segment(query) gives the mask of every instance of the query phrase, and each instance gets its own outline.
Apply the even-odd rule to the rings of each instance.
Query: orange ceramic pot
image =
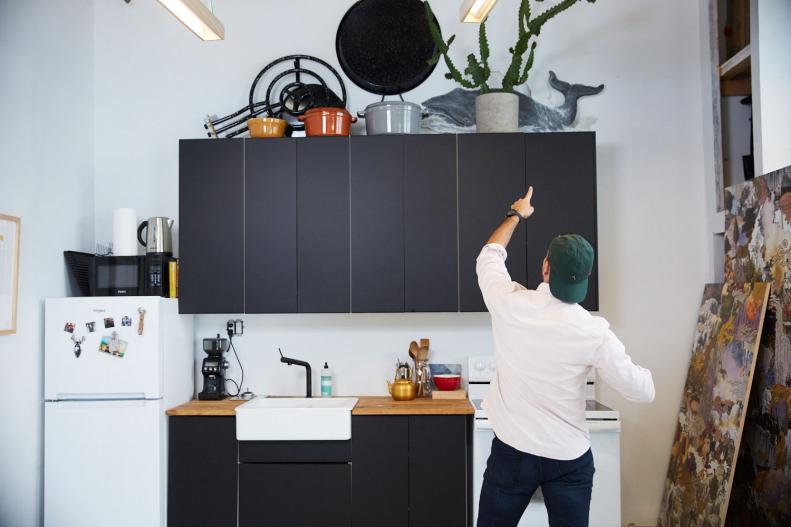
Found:
[[[352,116],[345,108],[324,107],[309,109],[305,114],[298,117],[299,120],[305,124],[306,136],[350,136],[350,124],[356,122],[357,118]]]
[[[287,122],[285,120],[277,118],[262,118],[259,117],[255,118],[247,119],[247,125],[250,132],[250,136],[254,138],[265,138],[284,137]]]

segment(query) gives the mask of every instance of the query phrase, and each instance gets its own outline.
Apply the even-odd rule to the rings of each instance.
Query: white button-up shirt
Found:
[[[518,450],[543,457],[561,460],[576,459],[590,448],[589,434],[585,421],[585,388],[589,368],[596,368],[597,376],[630,400],[640,402],[651,402],[655,394],[651,371],[634,364],[604,318],[592,315],[578,304],[565,303],[552,296],[548,284],[543,283],[535,290],[529,290],[512,280],[505,266],[506,250],[499,243],[484,246],[477,260],[478,283],[492,320],[496,374],[483,405],[493,429],[499,439]]]

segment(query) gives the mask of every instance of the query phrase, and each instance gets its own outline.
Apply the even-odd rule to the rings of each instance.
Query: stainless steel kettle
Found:
[[[146,248],[146,253],[160,253],[172,255],[172,235],[171,230],[175,220],[165,217],[151,217],[147,221],[143,221],[139,226],[137,232],[138,240],[141,245]],[[147,230],[145,240],[143,238],[143,230]]]

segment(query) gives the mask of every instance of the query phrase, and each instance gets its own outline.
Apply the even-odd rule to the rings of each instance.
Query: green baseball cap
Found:
[[[550,264],[550,272],[549,285],[551,293],[560,300],[569,303],[578,303],[584,300],[587,294],[589,274],[591,274],[594,258],[594,252],[590,243],[581,236],[576,234],[565,234],[554,238],[550,243],[547,256]]]

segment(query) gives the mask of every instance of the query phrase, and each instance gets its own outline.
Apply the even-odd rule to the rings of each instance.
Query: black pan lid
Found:
[[[336,37],[336,51],[341,68],[356,85],[370,92],[382,95],[395,95],[411,90],[427,79],[437,64],[429,65],[428,60],[434,55],[436,48],[431,36],[425,14],[425,8],[421,0],[358,0],[346,13],[340,23]]]

